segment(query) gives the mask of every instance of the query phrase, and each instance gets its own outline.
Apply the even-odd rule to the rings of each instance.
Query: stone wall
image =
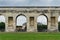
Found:
[[[37,32],[37,17],[41,15],[42,15],[46,16],[48,21],[48,25],[47,30],[49,31],[53,31],[51,32],[56,31],[58,31],[58,18],[60,14],[60,8],[54,8],[56,7],[50,8],[49,7],[43,8],[39,7],[41,8],[34,8],[36,7],[30,8],[31,7],[27,8],[19,8],[15,7],[17,8],[0,8],[0,15],[4,15],[5,17],[5,22],[6,20],[5,24],[6,26],[5,27],[5,31],[8,32],[14,32],[16,28],[16,17],[20,15],[24,15],[27,19],[27,32]],[[11,16],[11,21],[10,19]],[[11,26],[11,27],[10,28],[10,26]]]

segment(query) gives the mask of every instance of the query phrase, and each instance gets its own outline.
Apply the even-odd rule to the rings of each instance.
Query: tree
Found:
[[[5,29],[5,23],[4,22],[0,22],[0,31],[4,31]]]
[[[60,22],[58,22],[58,28],[60,32]]]
[[[42,32],[47,31],[47,25],[41,24],[43,23],[39,23],[38,22],[37,27],[38,32]]]

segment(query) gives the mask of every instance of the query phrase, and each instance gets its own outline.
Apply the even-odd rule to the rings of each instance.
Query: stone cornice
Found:
[[[60,8],[60,6],[0,6],[0,8]]]
[[[21,12],[24,13],[34,13],[32,12],[39,13],[49,13],[49,12],[53,13],[58,12],[59,13],[60,12],[60,8],[0,8],[0,13],[4,13],[8,12],[17,13]]]
[[[14,13],[20,13],[18,12],[27,13],[34,13],[32,12],[38,13],[42,13],[40,12],[47,13],[49,11],[47,10],[0,10],[1,13],[11,12]]]

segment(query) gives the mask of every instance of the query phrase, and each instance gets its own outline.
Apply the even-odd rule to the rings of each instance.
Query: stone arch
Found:
[[[19,33],[21,31],[21,32],[24,32],[27,31],[27,17],[24,14],[19,14],[19,15],[17,15],[17,17],[16,17],[16,29],[19,29],[18,27],[20,27],[21,28],[21,30],[19,30]],[[24,21],[23,22],[26,21],[25,23],[23,23],[23,25],[17,26],[18,17],[20,16],[20,17],[24,17]],[[21,21],[20,22],[21,22]],[[22,23],[21,23],[22,24]]]
[[[16,18],[21,15],[26,17],[26,15],[24,14],[18,14],[16,17]]]
[[[41,30],[43,31],[39,31],[38,28],[38,23],[37,21],[37,31],[40,32],[47,32],[48,28],[48,19],[47,15],[43,14],[39,14],[41,15],[38,15],[37,20],[38,21],[38,19],[39,16],[43,16],[46,20],[45,19],[46,23],[45,27],[46,26],[45,28],[47,29],[45,31]]]
[[[0,27],[0,31],[3,32],[6,30],[6,24],[5,15],[1,14],[0,15],[0,25],[1,23]]]

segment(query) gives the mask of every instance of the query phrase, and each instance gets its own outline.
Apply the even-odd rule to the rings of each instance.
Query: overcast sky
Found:
[[[0,0],[0,6],[59,6],[60,4],[60,0]]]
[[[60,0],[0,0],[0,6],[60,6]],[[17,25],[19,25],[25,22],[26,22],[26,18],[22,17],[19,17],[17,23],[18,21]],[[40,22],[46,24],[46,20],[47,20],[45,17],[41,16],[38,18],[36,19],[38,19],[37,22]],[[3,16],[0,16],[0,23],[1,21],[6,22],[3,20],[5,20]],[[60,17],[59,16],[58,21],[60,21]],[[41,18],[42,18],[42,19],[41,20]],[[20,19],[21,19],[21,20],[20,21]],[[25,21],[24,22],[24,20],[25,20]],[[20,24],[20,22],[21,22],[21,23]]]

